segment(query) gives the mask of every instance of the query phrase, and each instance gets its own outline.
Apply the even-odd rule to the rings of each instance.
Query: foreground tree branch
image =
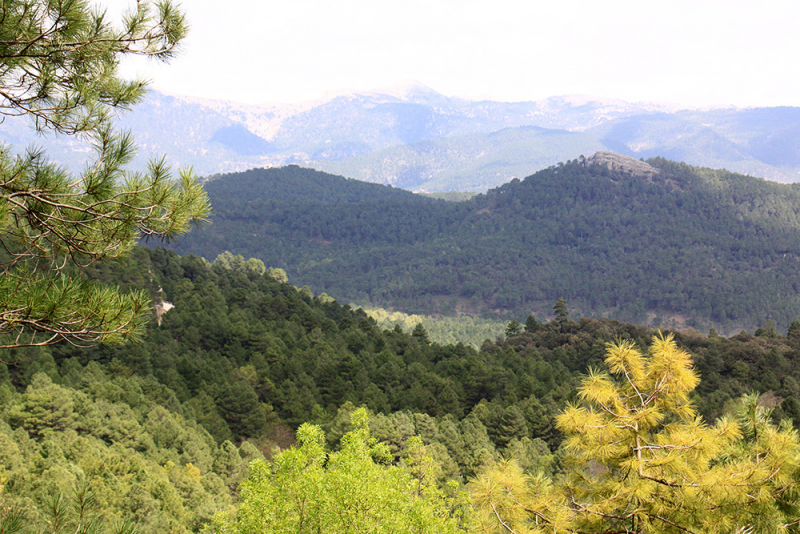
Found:
[[[116,131],[113,125],[114,112],[130,108],[141,99],[146,88],[143,80],[124,81],[117,75],[120,58],[131,53],[168,61],[187,32],[184,16],[168,1],[137,1],[117,28],[102,10],[92,9],[86,0],[6,0],[0,3],[0,116],[28,116],[38,130],[85,137],[93,142],[94,155],[83,172],[75,176],[47,159],[45,152],[31,147],[20,154],[5,146],[0,149],[0,348],[43,345],[64,341],[83,345],[124,341],[140,334],[150,302],[144,293],[121,295],[116,289],[94,285],[83,278],[80,269],[98,261],[124,257],[141,237],[169,240],[187,231],[191,223],[204,220],[209,210],[207,197],[189,169],[181,172],[176,180],[163,159],[152,161],[146,173],[126,172],[125,168],[136,152],[131,134]]]

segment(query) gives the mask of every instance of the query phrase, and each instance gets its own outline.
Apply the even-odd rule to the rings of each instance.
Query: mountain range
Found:
[[[190,167],[203,176],[292,163],[358,179],[419,191],[483,191],[560,162],[606,149],[640,159],[659,156],[696,165],[721,168],[783,182],[796,182],[800,167],[800,108],[751,108],[684,109],[670,104],[636,103],[577,96],[556,97],[534,102],[473,101],[445,96],[423,86],[413,84],[394,90],[347,94],[304,104],[258,106],[169,95],[152,90],[134,111],[119,115],[119,125],[134,132],[140,152],[130,168],[143,170],[149,158],[164,155],[171,164]],[[37,134],[26,121],[7,117],[0,132],[0,141],[20,149],[32,144],[45,146],[51,158],[75,170],[82,168],[91,150],[88,144],[57,136]]]

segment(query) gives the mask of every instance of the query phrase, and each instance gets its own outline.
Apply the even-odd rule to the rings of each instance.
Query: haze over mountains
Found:
[[[119,124],[133,132],[139,145],[139,155],[131,167],[143,169],[149,156],[165,154],[173,165],[192,166],[197,174],[206,175],[294,163],[350,177],[417,191],[485,190],[560,162],[606,149],[639,158],[660,156],[691,164],[721,168],[783,182],[797,181],[800,170],[800,108],[774,108],[690,110],[667,104],[635,103],[587,97],[555,97],[535,102],[471,101],[444,96],[426,87],[412,84],[395,90],[348,94],[309,104],[255,106],[174,96],[152,91],[134,111],[123,115]],[[7,118],[0,130],[0,140],[19,150],[32,144],[43,145],[54,159],[75,169],[83,167],[90,148],[73,140],[38,136],[25,121]]]

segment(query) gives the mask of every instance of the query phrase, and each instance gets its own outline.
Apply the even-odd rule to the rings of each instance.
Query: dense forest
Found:
[[[409,467],[420,454],[436,466],[436,487],[449,491],[450,506],[470,508],[458,491],[484,467],[512,455],[526,473],[559,474],[565,452],[556,417],[568,402],[576,402],[578,387],[589,368],[601,368],[609,343],[625,340],[645,348],[657,331],[608,319],[571,319],[565,302],[557,303],[554,320],[543,322],[532,316],[508,323],[505,334],[478,347],[432,344],[423,323],[411,330],[379,328],[364,311],[340,305],[330,297],[288,284],[282,270],[265,268],[261,261],[225,253],[212,262],[162,249],[138,248],[126,263],[97,265],[88,271],[95,280],[148,290],[158,305],[142,341],[133,344],[80,348],[66,344],[8,351],[2,371],[2,479],[5,506],[21,506],[31,518],[46,518],[53,495],[80,495],[91,490],[99,516],[138,524],[145,531],[198,532],[217,513],[231,510],[252,460],[268,459],[295,442],[294,433],[302,423],[314,423],[325,432],[324,446],[336,451],[358,427],[351,422],[358,405],[367,409],[370,438],[382,444],[385,464]],[[702,380],[691,399],[708,422],[734,410],[739,396],[756,391],[774,421],[800,422],[800,323],[795,322],[785,336],[771,325],[729,338],[694,331],[674,332],[677,343],[691,353]],[[219,517],[220,526],[234,516]]]
[[[256,170],[214,178],[205,185],[214,206],[211,225],[194,232],[175,246],[176,250],[212,259],[225,250],[263,260],[266,264],[284,269],[293,281],[347,302],[424,314],[458,315],[464,313],[505,320],[534,313],[541,321],[549,317],[551,304],[563,296],[578,316],[609,317],[652,326],[714,328],[727,333],[764,326],[769,319],[784,330],[800,313],[796,273],[800,260],[800,188],[722,171],[698,168],[657,158],[633,171],[630,167],[594,163],[591,158],[569,161],[462,202],[446,202],[296,167]]]

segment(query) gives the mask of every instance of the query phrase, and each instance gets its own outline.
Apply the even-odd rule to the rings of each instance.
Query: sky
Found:
[[[123,65],[124,76],[142,76],[152,81],[152,87],[169,93],[256,104],[315,100],[349,91],[368,91],[416,81],[448,96],[506,101],[528,101],[563,95],[584,95],[633,101],[669,102],[689,106],[800,106],[800,33],[796,26],[800,16],[798,1],[692,0],[391,0],[183,0],[181,4],[193,28],[179,55],[169,65],[127,60]],[[112,15],[135,0],[104,0]]]

